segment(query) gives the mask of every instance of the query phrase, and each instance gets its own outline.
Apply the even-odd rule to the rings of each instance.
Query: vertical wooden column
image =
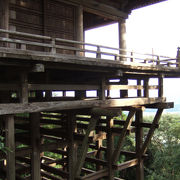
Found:
[[[68,172],[69,174],[68,179],[70,180],[74,180],[75,176],[74,178],[74,172],[75,164],[77,161],[77,147],[74,140],[75,125],[76,123],[75,114],[71,112],[69,112],[67,121],[68,129]]]
[[[2,29],[9,30],[9,0],[0,0],[0,29]],[[5,103],[9,102],[10,98],[10,93],[7,91],[1,91],[0,96],[0,102]],[[0,37],[4,37],[8,38],[8,34],[6,33],[0,33]],[[0,48],[1,46],[6,47],[8,44],[4,42],[0,42]]]
[[[13,180],[17,179],[15,177],[15,140],[14,133],[15,135],[14,124],[14,116],[12,115],[8,115],[4,117],[5,123],[5,127],[6,131],[5,136],[5,145],[9,150],[7,152],[7,162],[6,175],[8,180]]]
[[[139,109],[136,113],[135,124],[136,122],[136,153],[138,160],[138,165],[136,167],[136,180],[144,180],[144,171],[143,160],[141,154],[141,150],[143,143],[143,127],[142,129],[141,124],[143,121],[143,113],[142,109]]]
[[[180,47],[178,47],[177,50],[177,56],[176,59],[177,57],[176,63],[177,61],[177,65],[175,66],[180,67]]]
[[[34,113],[30,114],[30,127],[31,143],[32,148],[31,161],[31,178],[32,180],[36,180],[41,179],[40,170],[40,113]]]
[[[128,97],[128,90],[120,90],[120,97],[123,98]],[[121,78],[120,80],[120,84],[123,85],[128,85],[128,79],[126,78]]]
[[[84,37],[83,22],[83,8],[80,4],[76,9],[76,40],[82,42],[84,41]],[[85,54],[82,52],[76,52],[76,55],[82,56]],[[83,49],[83,45],[77,45],[77,48],[82,49]]]
[[[21,78],[21,87],[20,98],[20,102],[23,103],[28,103],[28,77],[27,72],[22,72],[21,75],[20,80]]]
[[[160,76],[158,79],[159,88],[158,91],[158,97],[163,97],[163,76]]]
[[[137,96],[139,97],[143,96],[142,95],[141,89],[138,89],[137,92]],[[141,80],[139,78],[137,81],[137,85],[140,86],[141,84]]]
[[[110,180],[114,180],[114,172],[112,168],[113,163],[112,160],[112,156],[114,149],[114,139],[111,128],[113,127],[113,119],[111,118],[109,118],[107,124],[107,153],[108,169],[109,173],[108,175],[108,179]]]
[[[119,26],[118,25],[119,29],[119,48],[122,49],[126,50],[126,20],[125,19],[121,19],[118,24]],[[121,51],[120,49],[120,54],[122,55],[126,55],[126,51]],[[127,58],[120,57],[120,61],[125,61],[126,59]]]
[[[9,28],[9,0],[0,0],[0,18],[1,16],[0,21],[0,28],[2,29],[4,29],[8,30]],[[4,36],[7,37],[7,36],[8,35]]]
[[[144,97],[149,97],[149,78],[145,78],[144,81]]]
[[[106,99],[105,94],[105,89],[106,81],[104,77],[103,76],[100,82],[100,88],[97,92],[99,93],[97,93],[98,95],[100,100],[105,100]]]

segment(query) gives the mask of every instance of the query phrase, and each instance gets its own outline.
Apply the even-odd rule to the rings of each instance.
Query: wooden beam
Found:
[[[31,157],[31,176],[32,180],[42,179],[41,178],[40,167],[41,162],[40,164],[40,113],[34,113],[30,114],[30,123],[31,131],[30,129],[31,139],[32,152]]]
[[[98,171],[90,174],[81,178],[77,178],[80,180],[97,180],[102,178],[108,176],[108,169],[106,168],[102,170],[100,170]]]
[[[82,145],[78,153],[76,165],[73,167],[75,167],[74,171],[75,177],[79,177],[81,172],[81,170],[83,166],[87,153],[88,149],[88,139],[91,132],[92,131],[95,129],[96,124],[99,117],[97,116],[92,116],[88,126],[88,130],[87,128],[86,133],[82,143]]]
[[[112,108],[119,107],[137,106],[151,104],[160,103],[165,102],[165,98],[124,98],[122,99],[112,99],[104,101],[100,100],[85,100],[67,101],[47,102],[37,102],[25,104],[19,103],[0,104],[0,115],[11,114],[25,113],[29,113],[47,111],[67,110],[74,109],[93,108],[93,107]]]
[[[128,115],[122,131],[119,138],[117,146],[113,153],[112,158],[112,163],[115,164],[117,163],[121,150],[121,148],[123,144],[124,138],[125,140],[126,133],[129,128],[130,127],[133,120],[133,119],[135,112],[136,111],[130,111]]]
[[[15,140],[14,135],[15,131],[14,130],[14,116],[12,115],[8,115],[4,117],[5,123],[5,130],[6,128],[5,135],[5,145],[8,149],[7,152],[6,161],[7,159],[6,174],[8,180],[15,180],[15,150]]]

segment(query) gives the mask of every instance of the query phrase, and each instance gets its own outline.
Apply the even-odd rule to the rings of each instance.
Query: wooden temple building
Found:
[[[164,56],[137,53],[126,50],[126,43],[125,39],[126,27],[125,22],[132,10],[160,2],[164,0],[42,0],[0,0],[0,135],[6,151],[0,151],[0,180],[25,180],[29,179],[36,180],[60,180],[64,179],[73,180],[121,180],[121,171],[129,173],[127,169],[135,168],[134,179],[143,180],[144,176],[143,163],[146,159],[148,146],[164,109],[173,107],[173,103],[167,102],[163,94],[163,78],[180,76],[179,51],[175,59]],[[119,23],[119,48],[113,48],[101,45],[84,43],[84,32],[89,29],[115,22]],[[132,133],[134,134],[135,150],[127,151],[123,144],[127,136]],[[148,108],[157,110],[151,123],[143,122],[143,111]],[[155,84],[149,83],[151,78],[157,79]],[[143,136],[144,128],[147,133]],[[91,57],[86,56],[91,53]],[[133,85],[129,82],[133,80]]]

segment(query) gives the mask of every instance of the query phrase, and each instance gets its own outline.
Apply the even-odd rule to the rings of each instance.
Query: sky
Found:
[[[177,51],[177,47],[180,46],[180,0],[169,0],[164,2],[149,6],[144,8],[140,8],[136,10],[133,10],[126,21],[127,35],[126,34],[127,45],[127,49],[136,51],[144,53],[152,53],[152,50],[155,54],[171,56],[172,57],[176,57]],[[91,30],[85,32],[85,41],[89,43],[99,44],[114,47],[118,47],[118,24],[113,24],[111,25]],[[164,87],[165,96],[167,97],[167,101],[174,101],[175,105],[180,104],[180,79],[166,79],[164,82]]]

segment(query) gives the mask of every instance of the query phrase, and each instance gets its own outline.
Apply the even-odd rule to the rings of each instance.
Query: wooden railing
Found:
[[[58,38],[54,38],[47,36],[38,35],[25,33],[21,32],[4,30],[5,29],[0,29],[0,37],[2,33],[2,37],[0,39],[0,47],[3,47],[17,49],[25,51],[32,51],[37,52],[48,53],[48,55],[54,55],[63,54],[79,56],[85,56],[89,58],[105,59],[112,60],[120,61],[124,63],[132,64],[139,63],[146,66],[149,65],[159,66],[178,67],[180,66],[180,57],[172,58],[165,56],[158,55],[152,54],[144,54],[123,49],[116,48],[105,46],[100,45],[81,42],[77,41]]]

